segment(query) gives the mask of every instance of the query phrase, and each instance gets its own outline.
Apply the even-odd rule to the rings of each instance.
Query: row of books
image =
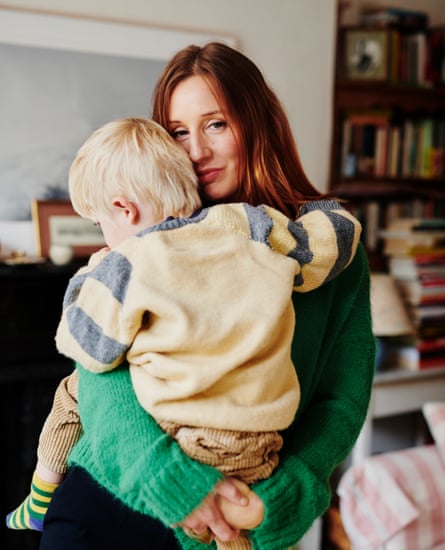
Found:
[[[445,117],[440,118],[424,117],[409,117],[400,122],[395,119],[394,114],[390,111],[354,111],[345,114],[342,127],[342,152],[341,177],[385,177],[398,178],[402,177],[439,178],[445,176]]]
[[[384,252],[388,257],[389,274],[394,278],[413,324],[413,334],[403,337],[403,345],[398,345],[402,366],[413,369],[421,369],[437,367],[445,367],[445,218],[435,218],[427,219],[415,218],[405,219],[401,218],[393,222],[382,234],[384,241]]]
[[[395,30],[387,31],[388,51],[388,81],[393,84],[429,87],[442,85],[445,81],[445,71],[443,65],[444,59],[445,27],[439,27],[410,34]]]

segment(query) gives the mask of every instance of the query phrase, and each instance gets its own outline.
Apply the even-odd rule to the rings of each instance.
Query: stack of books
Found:
[[[445,218],[421,219],[416,218],[406,219],[401,218],[393,221],[387,229],[381,232],[384,242],[384,252],[388,257],[389,272],[396,282],[408,309],[416,331],[411,343],[416,352],[411,355],[417,359],[411,363],[411,368],[422,369],[433,367],[445,367]]]

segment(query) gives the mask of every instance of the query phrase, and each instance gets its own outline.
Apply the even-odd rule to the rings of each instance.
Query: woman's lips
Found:
[[[200,183],[202,184],[206,184],[211,183],[217,178],[221,171],[221,169],[214,168],[216,169],[210,169],[199,171],[198,172],[198,178]]]

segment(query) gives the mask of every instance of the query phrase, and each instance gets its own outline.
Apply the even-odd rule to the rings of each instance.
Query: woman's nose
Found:
[[[195,163],[199,162],[211,155],[211,149],[204,135],[203,136],[196,135],[191,137],[189,143],[189,151],[188,151],[190,159]]]

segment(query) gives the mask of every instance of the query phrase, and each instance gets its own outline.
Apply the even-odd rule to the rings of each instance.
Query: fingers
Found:
[[[215,538],[212,532],[208,528],[206,529],[202,533],[198,533],[184,526],[184,530],[187,535],[187,536],[204,544],[210,544],[214,539]]]
[[[264,520],[264,506],[262,500],[251,490],[249,496],[249,501],[247,505],[241,506],[234,504],[223,497],[217,494],[217,502],[222,513],[226,521],[233,527],[242,530],[250,530],[258,526]]]
[[[214,492],[218,495],[224,498],[230,502],[236,505],[240,506],[244,506],[248,504],[249,500],[250,489],[248,485],[239,480],[235,478],[228,477],[219,482],[216,486]]]
[[[223,541],[229,541],[234,539],[239,535],[239,531],[231,527],[224,518],[216,502],[216,495],[210,494],[203,502],[200,507],[196,509],[186,518],[182,524],[186,531],[189,530],[199,535],[205,532],[208,527],[215,537]]]

